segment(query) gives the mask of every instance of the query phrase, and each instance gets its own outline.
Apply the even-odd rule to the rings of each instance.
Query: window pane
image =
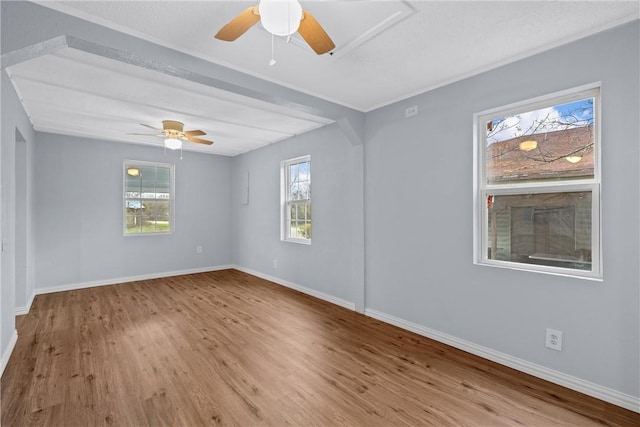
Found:
[[[298,164],[298,180],[301,181],[307,181],[307,183],[310,179],[310,162],[303,162]]]
[[[141,186],[140,190],[143,195],[141,197],[150,198],[155,198],[156,186],[156,166],[139,166],[140,172]]]
[[[125,164],[125,190],[124,194],[125,212],[125,234],[142,233],[171,232],[170,224],[171,204],[171,190],[172,184],[171,180],[172,166],[167,166],[132,162]]]
[[[129,172],[125,173],[125,197],[140,197],[141,182],[141,178],[139,174],[139,169],[133,167],[129,168]],[[130,173],[134,173],[139,175],[134,176],[130,175]]]
[[[126,217],[126,233],[139,233],[141,229],[142,218],[141,217],[134,214],[127,214]]]
[[[298,233],[297,222],[295,221],[290,221],[289,223],[290,233],[290,237],[293,238],[299,238]]]
[[[311,220],[311,203],[307,202],[305,204],[305,219],[310,222]]]
[[[586,98],[581,100],[494,119],[486,122],[486,175],[488,184],[509,183],[529,181],[575,178],[592,178],[594,174],[594,98]]]
[[[298,200],[299,188],[298,184],[296,183],[292,183],[289,188],[289,200]]]
[[[311,232],[311,187],[310,164],[309,156],[306,157],[282,162],[283,171],[286,174],[282,183],[284,187],[285,196],[283,215],[287,216],[283,223],[284,227],[283,234],[283,239],[310,240]]]
[[[145,201],[144,204],[145,208],[144,213],[144,217],[145,223],[143,227],[145,231],[156,232],[164,232],[169,231],[169,214],[170,206],[168,201]]]
[[[305,181],[298,184],[298,199],[301,200],[305,200],[310,198],[310,183],[309,181]]]
[[[591,270],[592,192],[569,192],[567,193],[555,193],[488,196],[487,204],[488,210],[487,238],[488,244],[488,259],[492,259],[524,263],[587,270]]]

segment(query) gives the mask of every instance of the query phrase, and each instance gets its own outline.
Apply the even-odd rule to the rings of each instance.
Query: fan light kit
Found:
[[[274,35],[279,36],[288,36],[298,31],[302,17],[302,8],[297,0],[261,0],[258,6],[261,22],[265,29]]]
[[[227,41],[234,41],[259,21],[261,21],[263,27],[274,36],[283,36],[287,37],[297,32],[318,55],[329,52],[335,48],[335,44],[316,20],[308,11],[303,10],[298,0],[260,0],[258,5],[247,8],[218,31],[215,37],[220,40]]]
[[[168,138],[164,140],[164,144],[166,148],[168,148],[172,150],[174,150],[182,148],[182,142],[180,139],[174,138]]]
[[[183,141],[186,141],[200,144],[209,145],[213,144],[213,141],[197,138],[196,136],[206,135],[206,133],[201,130],[195,130],[185,131],[183,122],[171,120],[162,120],[163,128],[161,129],[145,124],[140,125],[162,132],[159,134],[147,134],[131,133],[128,135],[133,135],[156,136],[164,139],[164,147],[173,150],[182,149]]]

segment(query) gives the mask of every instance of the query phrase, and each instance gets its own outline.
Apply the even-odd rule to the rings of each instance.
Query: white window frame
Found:
[[[597,82],[586,85],[550,94],[477,113],[473,115],[474,137],[474,170],[473,249],[474,264],[582,278],[602,281],[601,193],[601,83]],[[486,123],[494,118],[504,117],[590,97],[594,97],[594,177],[589,179],[568,179],[549,182],[503,183],[488,184],[485,165],[486,145]],[[487,196],[575,192],[579,191],[591,192],[592,198],[591,214],[592,226],[591,234],[592,262],[590,271],[570,268],[521,263],[488,258],[488,217]]]
[[[312,204],[311,190],[309,194],[309,198],[296,201],[289,200],[290,170],[290,166],[299,163],[309,162],[309,166],[310,182],[311,182],[311,155],[306,155],[282,161],[281,164],[281,240],[283,241],[311,245],[311,239],[292,237],[290,234],[290,206],[293,204],[304,203],[308,203]]]
[[[175,230],[175,165],[155,162],[132,160],[124,160],[123,165],[123,172],[122,177],[123,181],[122,188],[122,194],[123,200],[122,205],[123,235],[126,236],[148,236],[167,235],[172,234]],[[130,198],[126,197],[126,176],[128,172],[127,170],[133,166],[150,166],[168,168],[170,172],[170,198],[162,200],[169,200],[169,231],[140,232],[136,233],[127,233],[127,200],[138,200],[143,198]]]

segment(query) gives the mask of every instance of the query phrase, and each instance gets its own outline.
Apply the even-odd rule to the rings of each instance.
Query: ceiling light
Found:
[[[137,168],[128,168],[127,170],[127,174],[133,177],[138,177],[140,174],[140,170]]]
[[[174,138],[168,138],[164,140],[164,144],[166,148],[168,148],[172,150],[176,150],[182,148],[182,142],[180,139]]]
[[[533,140],[526,140],[528,141],[524,141],[519,144],[519,149],[523,151],[529,151],[533,150],[538,147],[537,146],[537,141]]]
[[[259,10],[261,22],[265,29],[271,33],[278,36],[288,36],[298,31],[300,25],[300,21],[302,17],[302,9],[297,0],[260,0],[258,8]]]
[[[567,156],[566,159],[569,162],[574,164],[579,162],[582,158],[582,156],[578,155],[570,155],[572,156]]]

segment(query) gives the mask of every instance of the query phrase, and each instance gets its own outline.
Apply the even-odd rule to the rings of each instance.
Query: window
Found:
[[[601,279],[600,222],[599,121],[600,91],[598,86],[591,85],[480,113],[474,115],[475,139],[475,169],[474,262],[482,264]]]
[[[282,240],[311,244],[311,160],[310,156],[296,158],[281,162],[282,200]]]
[[[124,191],[123,195],[124,227],[124,235],[154,234],[166,234],[173,232],[173,209],[174,189],[173,181],[174,169],[173,165],[135,161],[124,161]]]

